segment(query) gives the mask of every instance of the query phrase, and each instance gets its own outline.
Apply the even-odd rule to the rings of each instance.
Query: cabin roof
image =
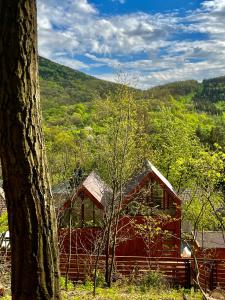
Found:
[[[62,195],[66,196],[66,195],[68,196],[71,192],[71,187],[68,181],[64,181],[66,182],[63,182],[53,187],[52,190],[53,195]]]
[[[133,192],[138,185],[142,182],[142,180],[146,178],[149,174],[153,174],[155,178],[164,185],[170,191],[176,196],[177,196],[175,191],[171,184],[170,183],[162,174],[150,161],[146,160],[142,168],[141,172],[140,172],[131,179],[126,186],[124,192],[125,195],[127,195]]]
[[[64,208],[68,207],[68,204],[74,201],[82,192],[96,204],[99,208],[103,208],[108,205],[107,201],[112,193],[112,189],[93,171],[92,171],[74,192],[70,199],[64,203]],[[165,188],[174,195],[173,196],[180,200],[172,186],[169,182],[158,170],[153,164],[146,160],[140,172],[136,172],[132,179],[126,184],[123,190],[123,195],[128,198],[139,189],[145,181],[149,179],[151,175],[153,179],[161,184]]]
[[[83,182],[81,186],[81,190],[83,188],[87,190],[103,207],[106,205],[107,200],[109,196],[112,192],[111,188],[101,179],[99,175],[97,175],[93,170]]]
[[[198,247],[202,248],[203,249],[210,249],[221,248],[225,248],[225,233],[224,235],[222,231],[197,231],[194,233],[194,237]]]

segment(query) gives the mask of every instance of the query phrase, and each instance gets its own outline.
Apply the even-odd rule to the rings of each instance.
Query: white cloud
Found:
[[[205,8],[210,10],[210,12],[212,11],[216,12],[214,11],[224,11],[225,9],[225,1],[223,0],[207,0],[209,1],[204,1],[202,5]]]
[[[152,85],[170,81],[194,78],[200,80],[204,78],[217,76],[225,73],[225,0],[211,0],[203,1],[201,8],[194,11],[190,11],[184,16],[179,15],[179,11],[175,13],[155,14],[149,14],[141,12],[136,13],[110,16],[101,15],[94,5],[86,0],[68,0],[64,1],[54,0],[38,0],[39,50],[41,55],[77,69],[93,68],[104,67],[124,70],[129,72],[140,73],[140,86],[145,88]],[[106,79],[113,80],[114,75],[108,73],[97,76]],[[80,56],[84,56],[92,62],[88,65],[80,60]],[[204,39],[199,35],[204,34]],[[176,34],[180,34],[179,39]],[[195,34],[194,40],[191,38]],[[79,54],[79,59],[75,58]]]
[[[150,15],[143,13],[124,15],[120,15],[106,18],[99,15],[95,8],[83,0],[76,0],[76,8],[74,3],[69,6],[67,2],[63,2],[63,6],[57,6],[53,8],[50,1],[44,3],[43,0],[39,0],[39,11],[38,15],[40,39],[45,40],[40,42],[40,49],[43,44],[49,44],[49,47],[61,48],[61,42],[67,39],[65,46],[69,52],[78,53],[82,53],[87,52],[95,54],[122,54],[137,53],[141,51],[150,51],[154,48],[157,48],[165,42],[164,39],[177,29],[176,19],[175,16],[167,15],[166,16],[158,14],[154,15]],[[78,42],[69,42],[68,39]],[[46,30],[45,34],[43,36],[43,30]],[[50,43],[47,36],[49,33]],[[41,24],[48,24],[45,27]],[[59,35],[61,35],[61,41],[59,39]]]
[[[83,69],[89,69],[89,65],[86,64],[81,61],[75,59],[64,57],[59,56],[59,58],[56,57],[55,61],[68,67],[72,68],[76,70]]]
[[[72,1],[72,5],[71,7],[76,11],[82,13],[89,14],[96,13],[96,8],[95,10],[94,6],[90,5],[87,1],[88,0],[74,0]]]

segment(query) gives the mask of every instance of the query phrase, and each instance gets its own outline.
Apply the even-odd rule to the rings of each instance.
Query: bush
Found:
[[[74,290],[74,286],[73,282],[68,279],[67,282],[67,286],[66,283],[66,278],[64,277],[60,277],[60,284],[61,288],[66,290],[70,291]]]
[[[97,270],[96,279],[96,286],[99,287],[103,287],[105,284],[105,277],[103,273],[98,271]]]
[[[8,218],[7,213],[3,213],[0,217],[0,234],[3,233],[5,233],[8,229]]]
[[[154,271],[151,270],[146,273],[140,278],[140,285],[144,287],[148,287],[159,288],[159,289],[164,288],[168,288],[168,283],[166,279],[162,273],[155,271]]]

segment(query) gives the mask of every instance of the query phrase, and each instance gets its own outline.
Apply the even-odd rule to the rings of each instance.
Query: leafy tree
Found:
[[[1,234],[5,233],[8,229],[8,222],[7,213],[2,213],[4,214],[0,215],[0,237],[1,235]]]
[[[108,97],[108,99],[102,102],[95,102],[95,111],[97,112],[101,106],[100,114],[95,116],[95,122],[101,125],[103,129],[101,133],[96,135],[91,145],[94,165],[97,170],[102,176],[112,189],[112,194],[107,201],[108,205],[104,213],[105,215],[104,223],[105,233],[105,244],[106,266],[105,279],[108,286],[112,285],[111,284],[118,230],[120,211],[122,208],[123,193],[125,185],[130,178],[143,161],[143,153],[141,150],[146,141],[143,137],[136,104],[133,96],[129,89],[125,86],[121,86],[117,93]]]
[[[195,135],[195,131],[191,124],[177,115],[173,113],[169,109],[165,109],[155,115],[155,114],[150,113],[151,126],[150,129],[150,139],[151,146],[154,151],[156,164],[160,167],[159,168],[174,186],[177,191],[179,192],[187,186],[190,179],[191,181],[192,173],[191,175],[192,162],[194,158],[198,154],[201,149],[199,142]]]
[[[186,201],[184,202],[183,215],[183,219],[188,220],[192,223],[192,228],[202,230],[224,230],[224,219],[225,213],[223,189],[221,189],[221,185],[224,181],[225,154],[219,149],[215,151],[202,151],[197,159],[193,163],[192,172],[195,178],[187,191]]]

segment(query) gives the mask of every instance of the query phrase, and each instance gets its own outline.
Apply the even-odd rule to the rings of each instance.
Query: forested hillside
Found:
[[[223,77],[218,77],[213,79],[205,80],[204,80],[197,90],[194,96],[194,100],[196,107],[197,110],[201,111],[205,111],[212,114],[220,114],[224,112],[225,108],[225,76],[221,76]]]
[[[95,78],[86,74],[58,64],[51,61],[42,57],[39,57],[39,66],[40,82],[42,94],[42,103],[43,107],[47,109],[51,107],[56,107],[56,106],[73,104],[79,102],[86,102],[95,99],[104,98],[111,92],[113,92],[118,85],[113,83]]]
[[[188,193],[188,199],[192,201],[187,203],[188,209],[185,209],[186,219],[194,220],[200,213],[202,218],[199,226],[210,229],[219,228],[219,221],[211,211],[217,209],[221,211],[225,210],[223,202],[224,197],[225,141],[225,106],[224,95],[225,77],[216,78],[199,83],[193,80],[173,83],[153,88],[146,91],[136,90],[123,85],[106,82],[62,66],[41,58],[40,63],[41,91],[45,129],[46,144],[53,186],[63,182],[71,176],[78,162],[87,173],[94,168],[110,184],[110,174],[109,167],[113,156],[119,167],[124,162],[126,171],[124,177],[129,178],[146,157],[156,165],[169,180],[180,195]],[[123,159],[122,149],[126,140],[127,146],[126,163]],[[205,197],[209,197],[216,207],[206,205],[204,201]],[[208,217],[203,219],[203,215]]]

